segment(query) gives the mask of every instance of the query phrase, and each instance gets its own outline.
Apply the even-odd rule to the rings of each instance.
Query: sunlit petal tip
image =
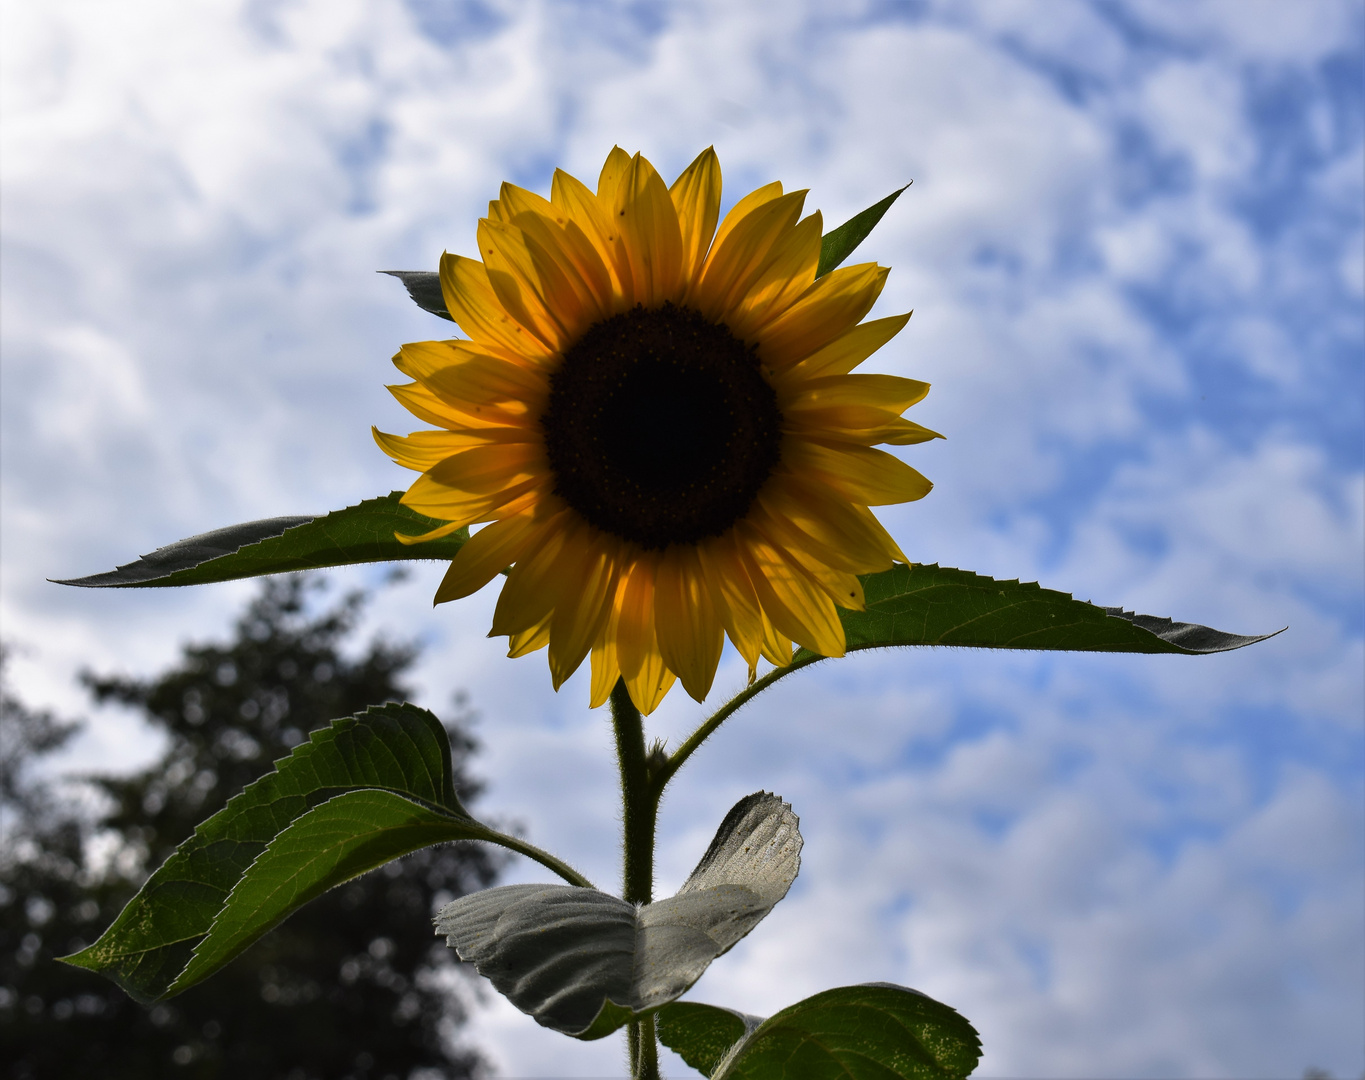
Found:
[[[401,504],[435,520],[433,530],[399,539],[414,545],[478,525],[447,568],[433,602],[446,603],[473,593],[509,570],[496,601],[490,636],[506,636],[511,658],[544,649],[555,690],[588,660],[590,706],[604,705],[619,680],[643,714],[655,711],[676,681],[697,701],[710,693],[727,638],[743,658],[752,685],[762,660],[785,668],[800,647],[824,656],[841,656],[847,645],[839,612],[866,607],[861,577],[909,560],[868,507],[921,499],[933,485],[879,445],[909,446],[943,436],[899,415],[927,393],[927,384],[893,376],[851,374],[906,325],[911,313],[863,322],[886,282],[887,268],[864,262],[817,276],[824,224],[819,211],[802,218],[806,194],[772,182],[746,195],[721,219],[721,168],[713,148],[704,149],[668,187],[645,156],[615,146],[592,187],[556,169],[548,197],[504,183],[477,229],[478,258],[443,253],[439,277],[447,309],[467,339],[411,343],[393,361],[412,382],[390,388],[396,400],[433,428],[401,437],[372,429],[372,437],[396,463],[419,472]]]

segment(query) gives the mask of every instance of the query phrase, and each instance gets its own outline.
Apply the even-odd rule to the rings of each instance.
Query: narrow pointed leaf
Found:
[[[840,611],[849,650],[906,645],[942,645],[963,647],[1114,652],[1199,654],[1227,651],[1258,642],[1275,635],[1243,636],[1076,600],[1068,594],[1017,581],[1002,581],[932,564],[915,564],[863,577],[866,611]],[[796,660],[810,662],[815,656],[802,649]]]
[[[451,560],[469,536],[466,529],[422,544],[404,545],[395,538],[395,533],[420,536],[444,523],[421,515],[398,503],[403,493],[397,491],[326,515],[278,517],[223,528],[173,543],[109,572],[73,579],[61,579],[56,583],[88,587],[156,587],[191,585],[350,564],[420,559]]]
[[[168,993],[243,876],[276,837],[313,808],[345,792],[362,788],[388,790],[470,822],[453,789],[449,742],[444,728],[431,713],[410,705],[389,704],[331,723],[274,765],[276,769],[249,786],[205,822],[162,864],[96,943],[66,959],[68,963],[105,974],[141,1002],[155,1001]]]
[[[747,934],[786,894],[799,869],[800,836],[792,809],[775,795],[759,792],[742,800],[728,814],[706,854],[677,896],[641,907],[597,890],[555,885],[516,885],[490,889],[452,902],[437,915],[438,933],[514,1004],[544,1026],[585,1040],[603,1037],[636,1016],[652,1011],[683,994],[714,960]]]
[[[883,982],[826,990],[761,1021],[716,1007],[692,1003],[672,1003],[659,1012],[658,1028],[660,1040],[713,1080],[962,1080],[973,1071],[980,1057],[980,1040],[972,1025],[954,1010],[914,990]],[[718,1055],[716,1046],[733,1034],[733,1044]]]
[[[396,277],[403,283],[412,299],[424,310],[448,320],[454,321],[446,306],[438,273],[427,271],[378,271],[381,273]]]
[[[868,235],[903,191],[911,185],[907,184],[823,236],[816,277],[820,277],[841,265]]]
[[[182,991],[210,976],[304,904],[329,889],[403,855],[434,844],[456,840],[489,839],[488,830],[466,816],[455,815],[388,790],[371,788],[344,792],[300,816],[274,838],[237,883],[186,967],[167,991],[167,997]]]

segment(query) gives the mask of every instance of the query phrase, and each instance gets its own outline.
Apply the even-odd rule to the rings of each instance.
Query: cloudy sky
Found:
[[[1365,478],[1365,235],[1362,231],[1365,7],[1357,0],[857,2],[489,3],[426,0],[7,1],[3,16],[3,635],[23,647],[14,675],[27,698],[95,719],[70,764],[136,764],[156,748],[130,716],[89,710],[72,681],[79,667],[153,673],[189,638],[222,635],[251,585],[104,593],[61,588],[43,579],[100,571],[171,540],[241,520],[338,508],[409,482],[372,444],[368,427],[413,428],[384,390],[396,345],[449,332],[375,269],[434,268],[442,250],[472,253],[477,218],[504,178],[545,193],[556,165],[592,180],[613,143],[644,152],[669,179],[710,143],[724,166],[726,202],[777,178],[836,223],[913,178],[914,183],[860,253],[894,268],[875,314],[916,313],[873,366],[935,384],[914,417],[949,436],[904,454],[938,485],[928,499],[882,515],[910,557],[1068,590],[1079,597],[1240,632],[1290,631],[1254,648],[1212,658],[1005,654],[923,650],[852,657],[796,675],[734,719],[678,779],[661,818],[660,889],[678,886],[732,802],[761,787],[792,801],[807,837],[802,878],[766,923],[709,972],[689,997],[765,1014],[828,986],[883,979],[916,987],[961,1009],[984,1034],[983,1076],[1257,1078],[1365,1070]],[[512,818],[602,882],[615,882],[616,797],[604,714],[588,712],[585,672],[553,694],[542,656],[511,662],[486,634],[494,591],[432,611],[440,567],[426,564],[372,605],[371,629],[424,640],[420,702],[442,712],[462,687],[482,714],[484,812]],[[617,1041],[572,1045],[490,998],[470,1032],[509,1077],[619,1073]],[[677,689],[650,725],[674,740],[704,714]],[[727,655],[712,700],[743,680]],[[339,583],[378,582],[372,567],[334,576]],[[508,880],[544,876],[522,863]]]

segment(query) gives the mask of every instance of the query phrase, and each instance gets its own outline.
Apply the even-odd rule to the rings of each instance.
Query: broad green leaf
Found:
[[[465,529],[442,538],[409,546],[398,541],[394,534],[421,535],[444,524],[399,505],[403,492],[396,492],[318,517],[296,516],[265,519],[216,530],[170,544],[112,571],[56,583],[89,587],[153,587],[201,584],[265,575],[360,563],[421,559],[451,560],[469,536]]]
[[[454,321],[446,306],[438,273],[429,271],[378,271],[381,273],[396,277],[403,283],[414,302],[424,310],[450,321]]]
[[[487,890],[454,901],[439,912],[436,926],[464,961],[472,962],[511,1002],[542,1025],[584,1040],[604,1037],[635,1016],[655,1010],[685,992],[715,959],[741,939],[784,897],[799,869],[800,837],[797,818],[780,798],[760,791],[739,802],[728,814],[706,854],[675,897],[640,907],[597,890],[555,885],[512,885]]]
[[[849,650],[902,645],[937,645],[1014,649],[1197,654],[1227,651],[1263,640],[1274,635],[1243,636],[1075,600],[1068,594],[1017,581],[1002,581],[932,564],[915,564],[863,577],[866,611],[840,610]],[[802,650],[797,660],[812,660],[813,655]]]
[[[907,184],[823,236],[816,277],[820,277],[841,265],[870,233],[901,193],[911,185]]]
[[[659,1012],[658,1029],[660,1040],[712,1080],[962,1080],[972,1072],[980,1058],[980,1041],[971,1024],[956,1011],[914,990],[882,982],[828,990],[796,1004],[763,1021],[709,1005],[678,1002],[666,1006]],[[727,1038],[731,1044],[718,1050]]]
[[[205,822],[158,869],[95,944],[66,959],[70,963],[107,975],[139,1001],[148,1002],[166,996],[243,876],[276,837],[309,811],[341,794],[361,788],[390,791],[446,812],[454,819],[470,822],[453,789],[449,742],[444,728],[428,711],[409,705],[389,704],[331,723],[274,765],[276,769],[249,786]]]
[[[179,993],[217,971],[298,908],[333,887],[410,852],[442,842],[488,838],[488,830],[463,814],[454,814],[385,789],[369,788],[342,793],[300,816],[276,836],[236,884],[209,931],[167,994]]]

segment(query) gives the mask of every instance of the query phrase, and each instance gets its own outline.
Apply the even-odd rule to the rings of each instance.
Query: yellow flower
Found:
[[[404,344],[394,364],[415,382],[390,388],[405,408],[440,429],[375,437],[396,462],[422,473],[402,499],[413,510],[450,523],[412,543],[487,521],[457,554],[435,596],[436,604],[472,594],[509,565],[489,636],[509,636],[512,657],[546,647],[556,690],[591,654],[591,705],[603,703],[620,676],[642,713],[653,711],[677,677],[697,701],[709,692],[727,634],[754,674],[760,656],[779,666],[791,662],[793,642],[826,656],[842,656],[846,642],[836,608],[861,609],[864,599],[858,576],[908,560],[867,507],[919,499],[932,487],[919,473],[873,444],[915,444],[937,435],[899,415],[929,390],[913,379],[850,372],[904,326],[909,314],[860,323],[882,290],[888,270],[868,262],[816,276],[822,233],[821,214],[800,217],[806,191],[786,193],[774,182],[746,195],[718,225],[722,175],[713,149],[703,152],[669,188],[646,159],[614,148],[595,191],[557,170],[549,200],[506,183],[478,226],[479,260],[444,254],[439,275],[449,313],[470,339]]]

